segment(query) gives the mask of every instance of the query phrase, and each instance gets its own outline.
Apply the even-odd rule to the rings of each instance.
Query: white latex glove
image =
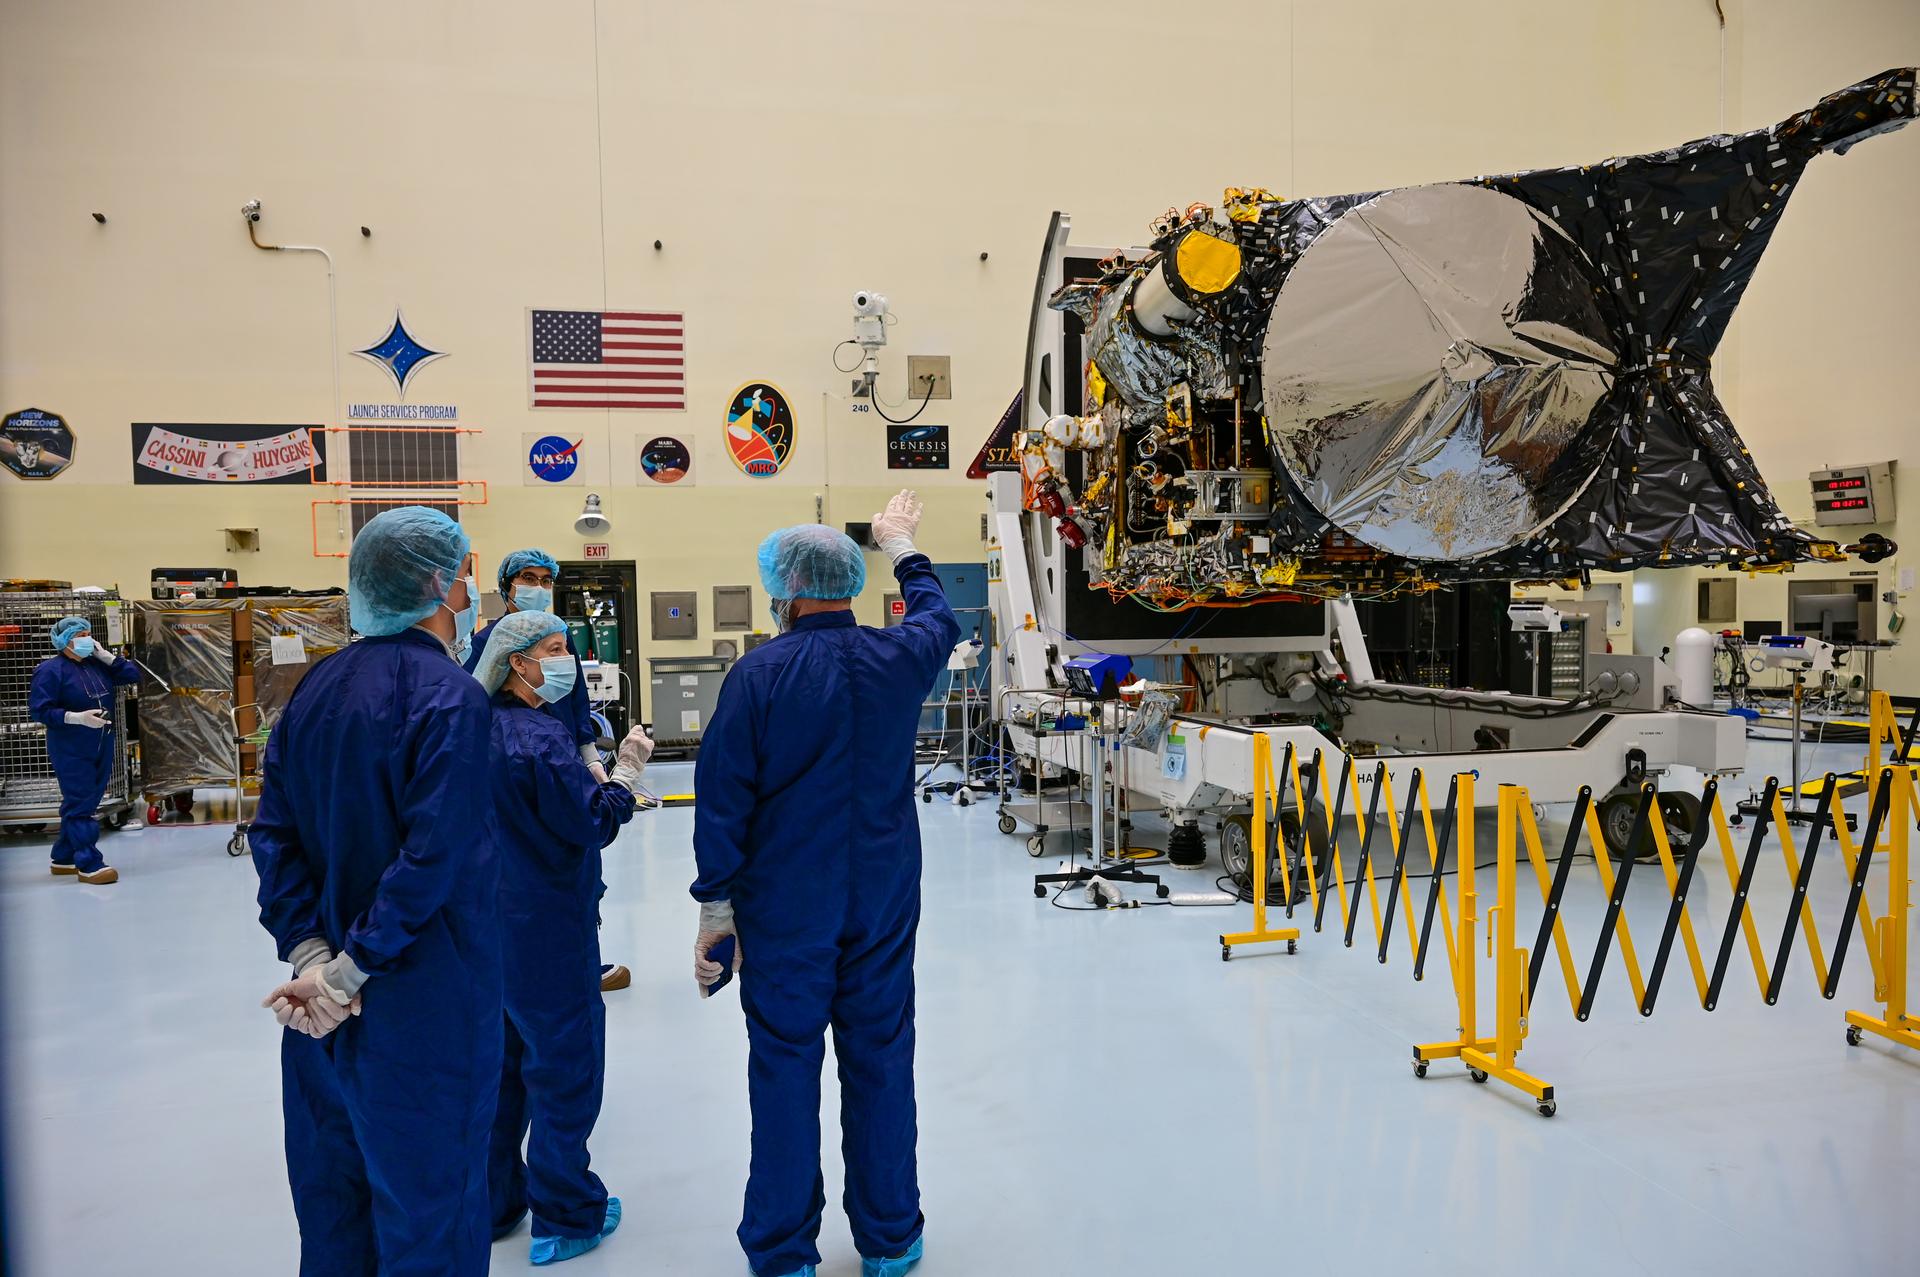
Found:
[[[655,744],[641,726],[636,725],[621,741],[617,750],[617,763],[639,774],[654,752]]]
[[[82,726],[98,730],[105,729],[110,725],[106,712],[97,709],[64,713],[65,724],[72,726]]]
[[[905,555],[915,552],[913,540],[922,517],[923,503],[914,490],[904,490],[890,499],[884,511],[874,514],[871,529],[875,544],[896,562]]]
[[[273,1012],[277,1021],[284,1026],[317,1039],[334,1030],[350,1016],[361,1014],[361,1000],[357,995],[343,1005],[323,979],[324,963],[310,967],[294,979],[277,986],[260,1004]]]
[[[707,988],[720,978],[723,971],[721,964],[710,960],[708,956],[710,950],[726,936],[734,935],[736,940],[732,967],[737,974],[741,966],[742,954],[734,924],[732,907],[729,901],[702,903],[700,911],[700,919],[694,947],[694,974],[704,996]]]
[[[92,654],[93,658],[107,665],[112,665],[116,659],[115,653],[103,644],[96,643],[94,650]]]

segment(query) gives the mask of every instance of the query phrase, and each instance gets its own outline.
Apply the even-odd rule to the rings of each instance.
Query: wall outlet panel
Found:
[[[952,398],[950,379],[951,356],[909,355],[908,360],[908,400],[913,401],[929,398],[936,400],[947,400]],[[926,376],[935,377],[930,397],[927,392]]]

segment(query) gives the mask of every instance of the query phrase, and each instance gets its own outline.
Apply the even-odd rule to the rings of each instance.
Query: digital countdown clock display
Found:
[[[1811,472],[1810,480],[1816,526],[1871,524],[1892,519],[1893,498],[1892,462],[1856,466],[1837,467]]]

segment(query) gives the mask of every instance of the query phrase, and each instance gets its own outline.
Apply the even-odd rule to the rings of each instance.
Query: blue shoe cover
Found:
[[[531,1263],[535,1266],[545,1266],[577,1257],[593,1249],[619,1226],[621,1215],[621,1206],[618,1197],[609,1197],[602,1229],[598,1235],[586,1238],[552,1237],[537,1237],[533,1239],[530,1251]]]
[[[913,1269],[923,1257],[924,1239],[919,1237],[901,1256],[889,1259],[862,1258],[862,1277],[902,1277]]]

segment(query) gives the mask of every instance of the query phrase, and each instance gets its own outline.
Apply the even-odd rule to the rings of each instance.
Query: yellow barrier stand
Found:
[[[1478,923],[1473,830],[1473,776],[1464,773],[1458,777],[1459,815],[1460,915],[1457,950],[1451,963],[1460,1021],[1458,1039],[1414,1047],[1414,1073],[1424,1078],[1433,1059],[1459,1058],[1467,1066],[1473,1081],[1483,1083],[1494,1078],[1532,1096],[1541,1114],[1550,1117],[1557,1109],[1552,1085],[1517,1068],[1516,1060],[1527,1032],[1529,952],[1517,946],[1515,933],[1517,833],[1522,811],[1530,811],[1525,789],[1518,786],[1500,786],[1497,820],[1496,899],[1488,914],[1498,920],[1488,938],[1490,955],[1495,959],[1495,1020],[1492,1039],[1479,1037],[1477,1025],[1477,955],[1474,942]]]
[[[1894,774],[1889,807],[1890,842],[1887,847],[1889,874],[1889,907],[1877,928],[1864,932],[1869,949],[1881,959],[1876,971],[1876,995],[1883,1003],[1881,1016],[1873,1016],[1861,1011],[1846,1012],[1848,1043],[1858,1045],[1865,1031],[1906,1047],[1920,1051],[1920,1019],[1908,1014],[1908,987],[1907,948],[1911,904],[1910,843],[1916,812],[1920,812],[1920,792],[1916,788],[1916,768],[1910,764],[1884,768]],[[1870,854],[1873,848],[1863,847],[1861,854]]]
[[[1222,961],[1230,960],[1234,946],[1285,941],[1289,953],[1297,952],[1298,928],[1270,929],[1267,924],[1268,838],[1277,825],[1276,818],[1283,782],[1274,775],[1270,739],[1263,733],[1255,736],[1254,753],[1252,843],[1252,883],[1254,926],[1251,932],[1219,935]],[[1282,838],[1278,844],[1283,880],[1291,891],[1293,877],[1285,846]]]

